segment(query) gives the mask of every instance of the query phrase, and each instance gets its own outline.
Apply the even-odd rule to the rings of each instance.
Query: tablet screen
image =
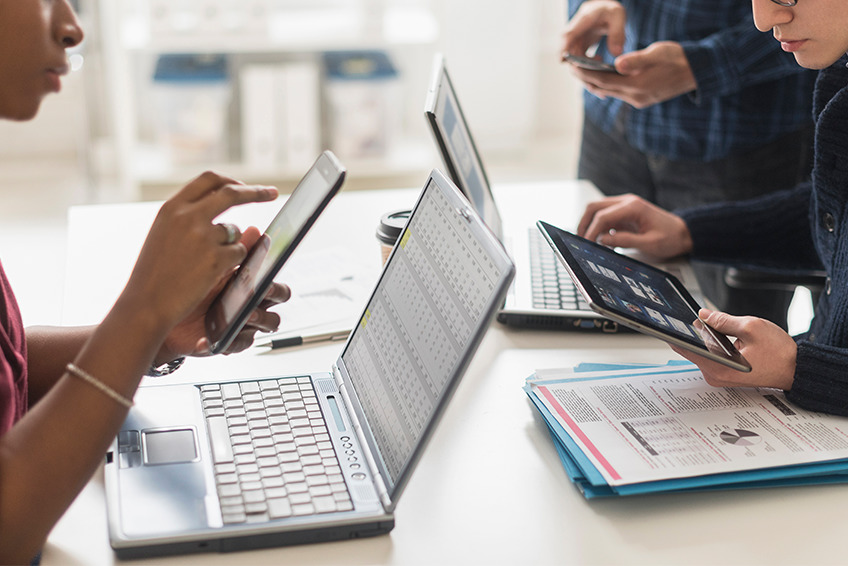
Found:
[[[316,161],[286,201],[280,211],[254,246],[230,282],[216,299],[209,311],[206,322],[207,335],[212,346],[212,352],[217,353],[226,348],[242,327],[248,315],[259,303],[284,263],[323,209],[340,188],[345,172],[330,152],[325,152]]]
[[[687,340],[696,340],[699,334],[692,323],[698,318],[696,310],[685,301],[666,275],[621,255],[608,253],[608,249],[579,240],[570,235],[562,236],[577,263],[591,282],[599,297],[608,308],[645,323],[654,324]]]
[[[717,355],[723,362],[731,361],[737,369],[745,369],[747,364],[727,338],[699,322],[697,312],[700,307],[677,279],[670,274],[645,263],[618,253],[610,249],[539,221],[539,226],[553,244],[558,254],[565,262],[572,276],[587,295],[586,300],[600,313],[610,315],[638,330],[653,329],[654,334],[714,359]]]

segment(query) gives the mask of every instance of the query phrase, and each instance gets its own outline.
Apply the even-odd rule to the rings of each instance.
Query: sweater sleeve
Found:
[[[798,344],[795,376],[792,388],[787,394],[787,398],[805,409],[839,415],[848,416],[848,349],[812,343],[802,339]]]
[[[804,183],[793,189],[739,202],[711,204],[675,212],[686,222],[693,240],[692,258],[751,267],[801,271],[822,269],[813,241],[809,217],[811,183]]]

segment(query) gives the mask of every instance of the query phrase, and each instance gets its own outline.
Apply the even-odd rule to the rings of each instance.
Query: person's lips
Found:
[[[782,49],[786,52],[793,53],[799,50],[806,42],[806,40],[797,40],[782,38],[778,38]]]
[[[53,92],[59,92],[61,89],[61,77],[69,73],[69,68],[66,64],[59,66],[47,69],[46,73],[49,89]]]

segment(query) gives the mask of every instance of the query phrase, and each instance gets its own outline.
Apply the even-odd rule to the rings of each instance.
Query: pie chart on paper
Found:
[[[729,444],[740,446],[748,446],[756,444],[760,442],[761,438],[757,433],[743,429],[736,429],[732,431],[724,431],[720,433],[721,440]]]

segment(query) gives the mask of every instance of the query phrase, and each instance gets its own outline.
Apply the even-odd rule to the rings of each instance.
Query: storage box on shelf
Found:
[[[382,179],[422,173],[432,167],[434,154],[422,123],[407,118],[418,114],[423,96],[421,77],[409,84],[405,60],[427,61],[435,48],[439,28],[426,0],[399,3],[388,0],[313,0],[309,2],[273,0],[150,0],[140,3],[99,0],[103,16],[104,50],[115,50],[106,61],[113,128],[111,144],[116,148],[122,198],[139,198],[149,189],[171,191],[204,168],[213,168],[252,182],[294,183],[323,146],[337,151],[348,167],[367,187],[369,176],[377,187]],[[338,66],[329,73],[326,63],[341,52],[361,61],[380,59],[380,67],[370,74],[344,77]],[[221,67],[215,80],[197,75],[194,64],[213,61]],[[163,65],[176,61],[188,65],[183,76],[163,72]]]

